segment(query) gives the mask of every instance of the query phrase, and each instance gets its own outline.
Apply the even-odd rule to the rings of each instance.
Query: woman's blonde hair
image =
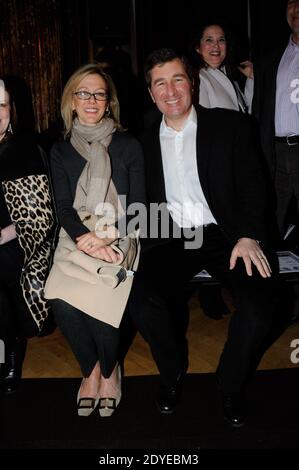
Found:
[[[96,74],[103,78],[106,83],[108,96],[107,103],[109,107],[109,117],[114,120],[117,129],[123,130],[120,121],[120,116],[119,103],[115,86],[111,77],[103,71],[99,64],[95,63],[89,63],[79,68],[71,75],[64,88],[61,101],[61,113],[65,127],[65,136],[68,136],[71,132],[74,116],[72,105],[73,99],[73,94],[82,80],[87,76],[92,74]]]

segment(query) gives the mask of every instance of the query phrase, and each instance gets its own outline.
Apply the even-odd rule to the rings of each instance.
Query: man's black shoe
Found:
[[[246,414],[246,402],[244,393],[238,392],[227,394],[222,393],[222,400],[224,416],[225,420],[233,427],[240,427],[244,425]]]
[[[159,410],[162,414],[172,414],[179,400],[181,392],[181,387],[177,386],[173,387],[169,387],[161,386],[158,393],[156,400],[156,403]]]
[[[186,365],[179,375],[179,376],[174,386],[166,386],[165,384],[161,384],[159,390],[156,400],[157,407],[162,414],[172,414],[180,398],[182,390],[182,386],[184,378],[186,374],[187,368],[187,362]]]

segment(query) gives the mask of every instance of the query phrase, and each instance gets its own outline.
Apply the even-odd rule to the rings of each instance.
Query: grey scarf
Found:
[[[111,177],[111,168],[110,157],[107,150],[112,139],[112,135],[115,130],[115,125],[112,119],[106,118],[95,126],[86,126],[81,124],[76,117],[73,124],[72,132],[70,141],[73,146],[86,160],[86,164],[78,180],[73,207],[79,212],[85,211],[91,214],[100,213],[99,204],[104,202],[112,204],[117,214],[118,204],[118,195]]]

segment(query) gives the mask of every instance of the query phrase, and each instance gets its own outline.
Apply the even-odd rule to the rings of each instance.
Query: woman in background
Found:
[[[199,33],[199,39],[196,44],[195,48],[198,55],[199,77],[200,82],[199,89],[199,104],[205,107],[210,108],[218,107],[240,111],[244,113],[250,111],[253,93],[253,67],[250,61],[242,62],[238,68],[234,65],[232,58],[232,51],[229,34],[220,24],[216,23],[204,25]],[[242,92],[236,79],[238,69],[247,77],[244,93]]]
[[[253,92],[253,67],[250,61],[242,62],[238,68],[233,63],[232,48],[229,32],[217,22],[215,23],[207,23],[200,29],[195,46],[195,50],[197,54],[197,61],[199,73],[199,104],[207,108],[213,108],[218,107],[248,113],[251,111],[251,107]],[[222,314],[230,313],[222,298],[221,288],[218,284],[210,285],[206,285],[202,284],[198,290],[199,299],[204,313],[211,318],[218,319],[222,318]],[[238,69],[247,77],[244,93],[241,90],[236,78],[238,74]]]
[[[43,290],[45,279],[48,273],[53,236],[54,218],[47,175],[41,152],[31,136],[20,131],[17,124],[17,114],[14,97],[13,80],[9,77],[1,77],[0,82],[0,224],[1,229],[0,236],[0,338],[5,344],[5,362],[0,365],[0,388],[5,393],[13,393],[18,387],[21,377],[27,342],[27,338],[43,334],[49,317],[49,308],[43,296]]]

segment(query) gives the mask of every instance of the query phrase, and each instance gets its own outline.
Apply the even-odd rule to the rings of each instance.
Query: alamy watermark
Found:
[[[119,197],[119,204],[118,211],[112,204],[105,202],[97,205],[95,212],[98,216],[98,220],[95,230],[97,235],[101,238],[114,238],[115,232],[115,223],[117,220],[117,226],[121,238],[138,230],[141,238],[161,239],[176,238],[183,238],[185,249],[197,249],[201,247],[203,242],[203,204],[199,203],[180,205],[172,205],[165,203],[152,203],[147,206],[142,203],[132,203],[127,206],[125,194]]]
[[[299,79],[295,79],[291,81],[291,88],[295,88],[294,89],[291,94],[291,102],[295,104],[299,103]]]
[[[290,344],[290,347],[295,349],[291,352],[290,359],[293,364],[298,364],[299,362],[299,339],[293,339]]]

